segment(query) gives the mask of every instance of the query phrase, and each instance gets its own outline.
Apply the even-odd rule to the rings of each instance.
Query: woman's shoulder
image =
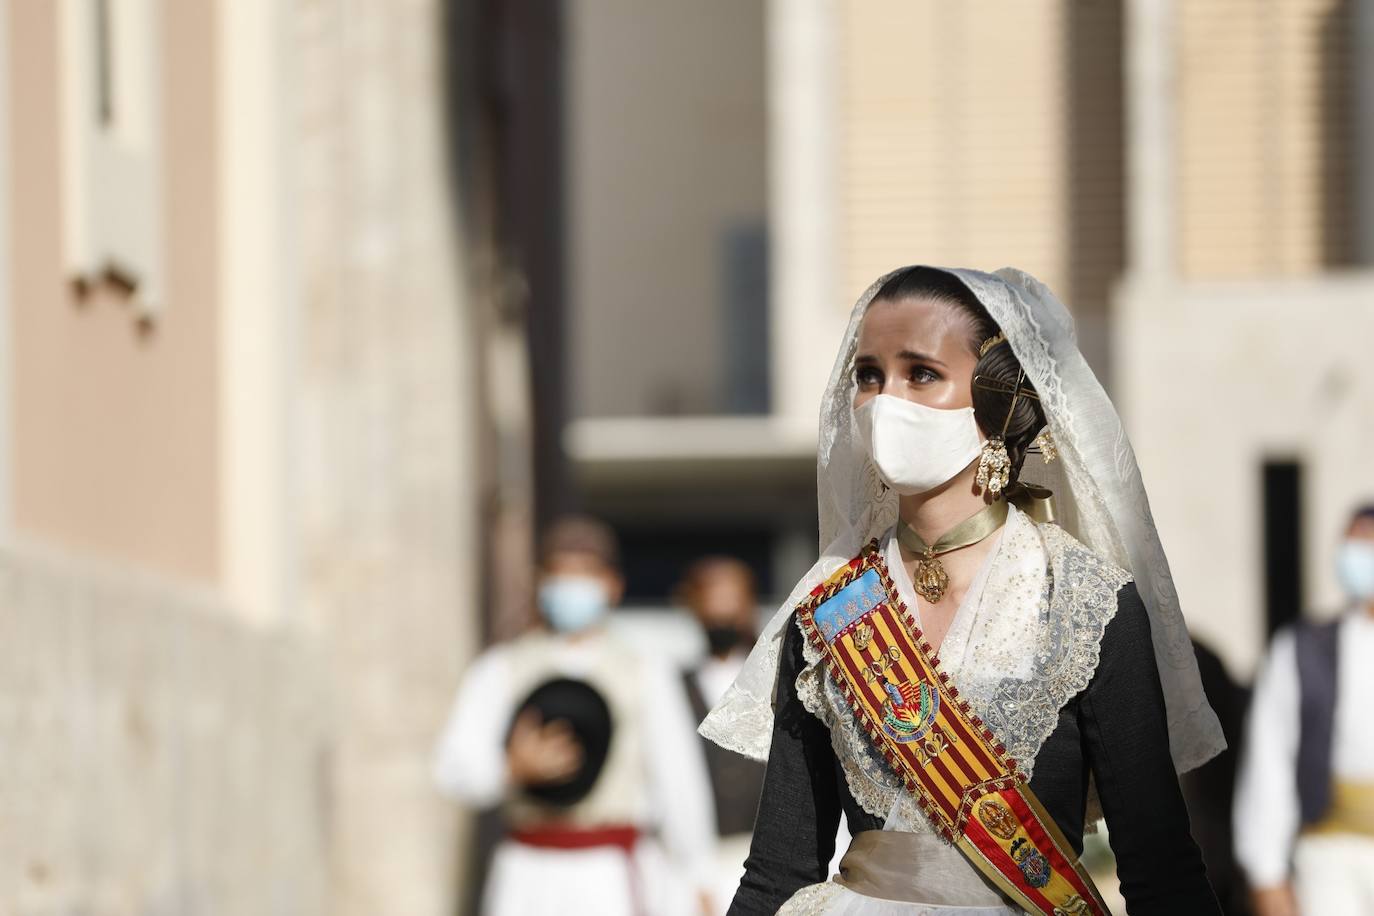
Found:
[[[805,657],[806,637],[796,609],[794,608],[790,613],[783,631],[781,648],[779,656],[779,670],[785,676],[795,677],[807,664]]]

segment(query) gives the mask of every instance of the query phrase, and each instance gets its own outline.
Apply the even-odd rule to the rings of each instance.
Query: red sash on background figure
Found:
[[[554,824],[512,830],[509,836],[511,840],[534,848],[568,850],[580,850],[609,847],[618,848],[624,856],[630,900],[635,916],[644,916],[646,909],[635,857],[635,848],[642,834],[635,826],[621,825],[585,828]]]

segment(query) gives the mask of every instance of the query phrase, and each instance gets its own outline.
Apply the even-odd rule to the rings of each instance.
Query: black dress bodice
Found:
[[[1164,700],[1155,661],[1148,615],[1132,582],[1118,592],[1118,610],[1103,634],[1098,665],[1088,686],[1060,709],[1058,723],[1036,756],[1030,786],[1077,852],[1081,852],[1090,772],[1095,782],[1109,829],[1122,891],[1132,916],[1221,914],[1193,836],[1171,756]],[[800,887],[826,880],[841,813],[851,834],[883,828],[883,821],[861,808],[850,791],[825,725],[802,706],[794,684],[804,664],[802,635],[793,621],[786,627],[776,687],[774,727],[767,770],[746,871],[729,912],[733,916],[770,916]]]

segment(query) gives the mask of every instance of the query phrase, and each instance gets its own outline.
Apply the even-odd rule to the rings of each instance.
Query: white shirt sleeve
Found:
[[[498,647],[479,656],[466,673],[457,692],[453,706],[436,748],[433,764],[433,778],[440,791],[452,798],[477,808],[490,807],[500,801],[507,787],[507,771],[505,738],[512,711],[509,684],[509,662],[504,651]]]
[[[1242,744],[1233,812],[1236,858],[1254,889],[1283,884],[1289,878],[1291,850],[1299,828],[1300,815],[1296,776],[1300,721],[1299,684],[1294,633],[1287,629],[1274,637],[1272,648],[1256,682],[1247,717],[1245,740]]]
[[[714,801],[703,751],[683,686],[666,665],[646,658],[644,665],[645,696],[643,733],[647,751],[649,794],[655,819],[660,826],[663,843],[669,857],[685,874],[689,882],[700,890],[710,890],[716,880],[714,862],[716,838]]]

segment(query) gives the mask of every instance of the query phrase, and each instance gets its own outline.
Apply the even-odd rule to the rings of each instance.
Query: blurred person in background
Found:
[[[1301,622],[1277,632],[1256,682],[1243,746],[1235,814],[1236,856],[1248,879],[1257,916],[1341,916],[1374,913],[1374,731],[1367,706],[1374,695],[1374,504],[1354,512],[1338,555],[1337,574],[1350,600],[1350,609],[1332,622]]]
[[[747,565],[734,557],[710,556],[699,560],[690,567],[678,589],[679,599],[690,609],[705,635],[708,651],[695,667],[683,672],[683,681],[695,722],[700,722],[737,676],[756,638],[757,594],[754,575]],[[697,739],[702,742],[715,803],[714,810],[718,839],[716,901],[723,912],[741,878],[763,782],[764,765],[726,750],[705,739]]]
[[[745,876],[730,910],[733,915],[966,916],[1103,916],[1108,908],[1079,861],[1086,827],[1105,811],[1123,895],[1132,916],[1219,914],[1175,774],[1206,762],[1225,745],[1205,693],[1134,456],[1113,406],[1077,349],[1072,318],[1048,288],[1020,270],[974,271],[910,266],[880,277],[856,303],[822,403],[817,472],[822,555],[769,622],[740,674],[700,727],[705,736],[768,764]],[[1055,449],[1065,485],[1053,498],[1082,541],[1054,523],[1051,502],[1023,463],[1033,443],[1047,460]],[[834,879],[826,882],[836,825],[844,816],[854,837]]]
[[[608,610],[620,601],[624,589],[615,537],[606,525],[585,517],[568,517],[552,523],[542,539],[539,562],[538,602],[544,626],[481,654],[466,674],[437,747],[433,776],[444,794],[479,809],[498,805],[509,832],[496,850],[484,889],[482,912],[488,916],[648,916],[711,913],[714,851],[710,789],[686,699],[669,666],[649,659],[607,630]]]
[[[1205,644],[1194,638],[1193,645],[1204,691],[1220,723],[1227,742],[1227,748],[1205,764],[1180,776],[1180,782],[1190,815],[1193,834],[1201,849],[1209,878],[1225,916],[1250,916],[1251,910],[1248,889],[1235,858],[1233,823],[1237,762],[1249,690],[1232,678],[1220,657]]]

